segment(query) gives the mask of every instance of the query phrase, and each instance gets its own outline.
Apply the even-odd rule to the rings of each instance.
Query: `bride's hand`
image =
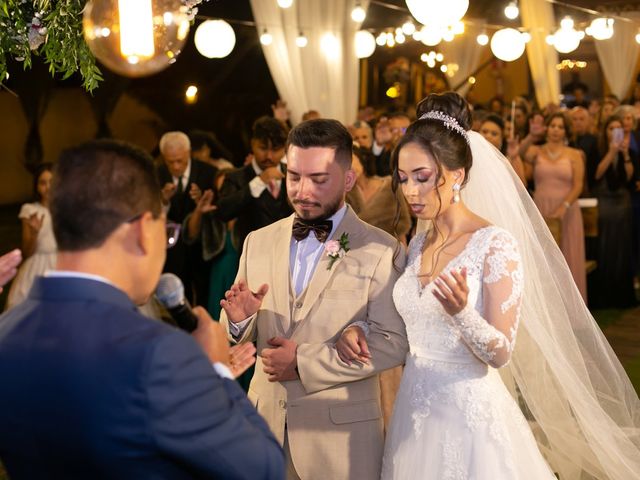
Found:
[[[360,362],[364,364],[369,364],[369,360],[371,357],[364,332],[359,326],[350,326],[343,331],[341,336],[336,343],[335,347],[341,360],[349,365],[354,361]]]
[[[440,274],[434,282],[436,287],[433,291],[434,296],[438,299],[447,313],[452,316],[461,312],[466,307],[469,290],[467,283],[467,271],[465,266],[459,271],[451,270],[451,278],[444,273]]]

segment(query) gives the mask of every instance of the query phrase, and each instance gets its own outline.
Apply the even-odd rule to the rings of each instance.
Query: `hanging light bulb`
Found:
[[[524,53],[525,47],[525,43],[521,33],[517,30],[512,28],[505,28],[494,33],[491,40],[491,49],[494,55],[501,60],[508,62],[516,60]]]
[[[278,6],[281,8],[286,9],[291,7],[293,3],[293,0],[277,0]]]
[[[416,28],[414,24],[411,20],[409,20],[403,24],[402,29],[402,30],[405,35],[412,35],[416,32]]]
[[[514,1],[512,1],[505,7],[504,12],[505,16],[509,19],[513,20],[519,17],[519,9],[517,3]]]
[[[465,26],[464,22],[460,21],[458,21],[452,26],[451,30],[455,35],[459,35],[464,33],[465,31]]]
[[[442,39],[447,42],[449,42],[453,41],[455,37],[454,32],[450,29],[445,29],[442,34]]]
[[[444,27],[454,24],[463,18],[469,7],[469,0],[447,0],[445,3],[440,0],[405,0],[407,7],[414,18],[419,22],[424,25]]]
[[[569,53],[578,48],[581,40],[584,36],[584,32],[579,32],[574,29],[574,21],[569,17],[564,17],[561,22],[561,27],[549,38],[547,38],[547,43],[551,42],[555,49],[560,53]]]
[[[273,43],[273,38],[271,34],[267,32],[266,27],[260,37],[260,43],[266,46],[271,45],[272,41]]]
[[[197,96],[198,90],[197,86],[193,85],[189,85],[185,92],[185,99],[186,103],[192,104],[196,102],[197,100]]]
[[[483,32],[477,36],[477,43],[482,46],[486,46],[488,44],[489,40],[489,38],[487,34]]]
[[[357,58],[367,58],[371,56],[374,52],[376,47],[376,41],[373,35],[369,31],[361,30],[356,33],[355,38],[355,50]]]
[[[326,32],[322,37],[320,41],[320,45],[321,49],[327,58],[335,60],[339,57],[340,53],[340,43],[336,36],[330,32]]]
[[[591,22],[590,26],[586,28],[586,33],[591,36],[597,40],[605,40],[609,39],[613,36],[614,32],[613,27],[614,19],[610,18],[596,18]]]
[[[440,28],[428,27],[426,26],[421,29],[420,39],[422,43],[428,46],[434,46],[438,44],[442,41],[442,34]]]
[[[358,3],[352,11],[351,13],[351,17],[354,22],[359,22],[359,23],[364,21],[366,17],[366,13],[359,3]]]
[[[640,33],[637,33],[635,37],[636,42],[639,44],[640,44]]]
[[[186,40],[189,30],[189,21],[186,8],[180,0],[91,0],[86,4],[83,15],[83,31],[86,42],[94,56],[109,69],[121,75],[132,77],[137,77],[154,74],[175,62]]]
[[[235,46],[236,40],[235,34],[233,29],[225,20],[207,20],[199,25],[196,30],[194,37],[194,41],[196,48],[200,54],[208,58],[223,58],[229,55]]]
[[[295,41],[296,45],[300,48],[302,48],[306,47],[308,43],[308,39],[307,38],[303,33],[304,32],[300,32]]]
[[[386,34],[383,32],[376,37],[376,44],[379,46],[384,46],[386,43]]]
[[[531,40],[531,34],[528,32],[526,31],[521,33],[522,35],[522,37],[525,43],[529,43]]]

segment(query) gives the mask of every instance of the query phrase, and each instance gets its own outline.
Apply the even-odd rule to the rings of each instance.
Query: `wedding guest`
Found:
[[[36,168],[34,175],[34,190],[35,202],[23,204],[19,214],[22,224],[22,256],[25,260],[10,288],[7,301],[7,308],[12,308],[25,300],[36,278],[55,267],[57,247],[53,231],[49,206],[51,181],[53,176],[53,163],[44,163]]]
[[[176,230],[181,226],[188,214],[194,210],[199,199],[204,191],[213,187],[216,169],[208,164],[192,158],[190,138],[184,133],[179,131],[166,132],[161,138],[159,148],[164,162],[156,171],[162,187],[163,203],[168,210],[167,217]],[[207,301],[210,262],[203,260],[200,243],[188,246],[178,234],[176,242],[168,252],[164,271],[176,274],[183,282],[186,296],[193,304],[206,305]]]
[[[250,232],[270,224],[290,214],[292,210],[287,201],[286,186],[284,179],[286,168],[284,162],[284,149],[287,133],[282,123],[276,119],[264,116],[256,120],[253,125],[251,137],[251,148],[252,154],[249,163],[238,169],[226,173],[220,192],[216,215],[224,222],[235,220],[232,232],[232,242],[237,251],[241,251],[245,238]]]
[[[546,142],[540,146],[531,146],[525,155],[524,168],[527,179],[533,179],[535,184],[534,200],[543,217],[550,220],[557,219],[561,224],[560,248],[565,257],[579,291],[586,303],[586,279],[584,234],[582,214],[577,200],[582,192],[584,179],[584,164],[581,152],[566,145],[571,132],[568,120],[563,113],[555,113],[546,120]]]
[[[614,131],[623,132],[623,119],[613,114],[606,121],[600,134],[599,143],[600,160],[594,172],[593,185],[593,192],[598,199],[598,230],[597,267],[594,272],[596,286],[591,294],[593,307],[602,308],[628,308],[636,304],[633,286],[633,278],[634,272],[632,260],[633,250],[631,197],[628,186],[634,175],[634,162],[637,166],[638,154],[629,148],[629,144],[623,135],[614,136]]]

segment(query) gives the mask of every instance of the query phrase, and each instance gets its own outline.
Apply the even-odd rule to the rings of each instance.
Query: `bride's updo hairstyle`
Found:
[[[442,94],[430,94],[417,105],[417,120],[410,125],[393,152],[391,160],[393,188],[397,190],[398,182],[398,159],[400,150],[408,144],[416,144],[435,161],[437,168],[435,183],[437,189],[443,184],[442,173],[442,166],[448,170],[464,169],[465,175],[461,187],[468,181],[470,169],[472,165],[472,156],[466,132],[470,129],[471,121],[471,112],[465,99],[455,92],[447,92]],[[456,123],[448,121],[447,117],[453,119]]]

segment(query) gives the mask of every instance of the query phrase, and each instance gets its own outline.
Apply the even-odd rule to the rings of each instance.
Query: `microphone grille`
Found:
[[[160,278],[156,290],[156,297],[163,306],[167,308],[173,308],[180,305],[184,300],[184,287],[182,282],[179,277],[171,273],[163,273]]]

